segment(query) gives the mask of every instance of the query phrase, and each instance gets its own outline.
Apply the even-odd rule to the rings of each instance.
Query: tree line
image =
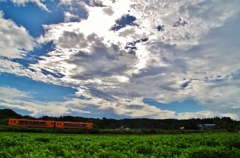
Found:
[[[39,118],[32,117],[27,115],[23,116],[10,109],[0,109],[0,124],[3,125],[7,125],[7,122],[8,118],[30,119],[47,120],[59,121],[82,122],[90,122],[94,124],[94,128],[101,129],[130,129],[135,130],[142,129],[146,129],[169,130],[179,130],[182,126],[186,130],[197,130],[199,129],[198,124],[215,124],[215,129],[218,130],[226,130],[233,131],[240,130],[240,121],[234,120],[229,117],[225,117],[203,118],[196,118],[179,120],[177,119],[158,119],[138,118],[134,118],[118,119],[120,120],[109,118],[104,117],[102,118],[87,118],[79,116],[69,116],[71,115],[65,116],[56,117],[48,116],[43,116]]]

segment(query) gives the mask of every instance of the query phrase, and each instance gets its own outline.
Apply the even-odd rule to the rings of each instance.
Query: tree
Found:
[[[184,129],[192,130],[196,130],[199,129],[199,128],[195,122],[191,120],[187,121],[184,123]]]

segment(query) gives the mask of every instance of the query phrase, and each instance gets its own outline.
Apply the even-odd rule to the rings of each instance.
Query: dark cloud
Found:
[[[140,73],[136,74],[132,74],[132,79],[140,78],[148,76],[154,76],[158,74],[165,73],[163,72],[168,72],[169,68],[162,66],[156,67],[158,66],[150,66],[146,68],[140,70]]]
[[[85,39],[84,34],[80,33],[78,33],[78,34],[74,32],[64,31],[62,35],[58,40],[58,44],[63,48],[86,48],[88,45],[88,41]]]
[[[165,82],[159,86],[160,89],[168,91],[177,91],[179,90],[178,86],[177,88],[172,86],[176,84],[176,82],[175,81],[171,81],[169,82]]]
[[[105,92],[101,90],[99,90],[96,88],[91,86],[90,88],[89,86],[89,92],[91,93],[92,97],[101,98],[105,100],[113,102],[118,100],[114,98],[113,95],[108,92]]]
[[[136,110],[140,110],[144,108],[144,106],[142,105],[126,105],[125,108],[127,109]]]
[[[99,78],[106,77],[114,75],[119,75],[124,73],[124,71],[133,66],[137,59],[134,55],[123,50],[120,50],[119,46],[115,44],[111,44],[110,46],[106,46],[102,41],[102,38],[99,38],[96,34],[92,34],[84,38],[86,43],[91,43],[90,52],[79,51],[79,52],[71,56],[70,60],[65,60],[69,63],[77,65],[77,67],[71,71],[75,75],[72,75],[72,78],[78,79],[82,79],[84,80],[94,78]],[[84,69],[79,72],[79,69]],[[77,38],[73,38],[77,40],[79,39]],[[75,41],[72,43],[76,43]]]
[[[105,8],[104,7],[103,12],[110,16],[112,16],[114,12],[112,9],[113,8]]]
[[[103,5],[101,1],[97,0],[84,0],[87,4],[93,7],[107,7]]]

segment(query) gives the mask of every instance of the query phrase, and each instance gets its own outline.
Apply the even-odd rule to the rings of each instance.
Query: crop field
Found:
[[[0,133],[0,158],[45,158],[43,157],[51,158],[220,158],[240,158],[240,134],[231,133],[211,134],[192,134],[160,135],[74,135],[52,134],[15,133]]]

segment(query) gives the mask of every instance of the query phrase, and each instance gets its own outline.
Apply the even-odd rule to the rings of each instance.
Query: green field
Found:
[[[177,158],[232,158],[240,158],[240,134],[227,133],[217,134],[178,134],[172,135],[168,134],[164,135],[74,135],[52,134],[15,133],[0,133],[0,157],[3,158],[44,158],[44,157],[51,158],[122,158]]]

